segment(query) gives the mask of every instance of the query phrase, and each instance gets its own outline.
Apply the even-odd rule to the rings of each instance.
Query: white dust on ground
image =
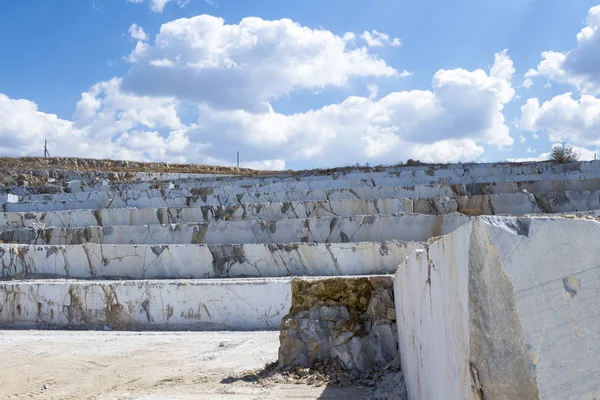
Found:
[[[279,332],[151,332],[47,331],[6,331],[0,331],[0,399],[46,399],[50,400],[87,399],[105,400],[112,399],[142,399],[147,400],[170,399],[328,399],[343,398],[347,400],[364,398],[366,387],[315,386],[299,384],[264,384],[226,378],[241,375],[246,371],[259,369],[276,360],[279,343]]]

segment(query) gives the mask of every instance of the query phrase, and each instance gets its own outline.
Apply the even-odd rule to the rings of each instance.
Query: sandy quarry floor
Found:
[[[276,384],[265,386],[233,379],[220,382],[228,377],[241,375],[245,371],[258,369],[277,358],[278,332],[164,332],[158,333],[75,331],[0,331],[0,399],[142,399],[146,400],[167,399],[363,399],[364,389],[359,387],[344,388],[327,386],[319,387],[289,384]]]

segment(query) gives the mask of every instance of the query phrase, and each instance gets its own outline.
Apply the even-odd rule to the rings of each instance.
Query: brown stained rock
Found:
[[[331,358],[338,358],[348,370],[362,372],[376,363],[398,365],[398,357],[394,302],[392,288],[393,283],[391,275],[377,277],[339,277],[314,280],[306,280],[297,278],[292,281],[292,304],[290,313],[282,319],[280,338],[279,367],[296,366],[309,367]]]
[[[320,280],[312,280],[294,279],[292,282],[292,306],[289,314],[294,314],[300,311],[306,311],[315,306],[335,306],[342,305],[346,307],[351,314],[361,314],[366,311],[372,296],[372,291],[380,287],[384,287],[392,290],[392,283],[390,277],[337,277]]]

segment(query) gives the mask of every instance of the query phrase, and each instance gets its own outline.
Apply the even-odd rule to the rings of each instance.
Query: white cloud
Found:
[[[426,161],[471,161],[482,156],[486,145],[507,149],[514,143],[502,112],[515,93],[511,82],[515,70],[506,50],[497,54],[489,70],[440,70],[432,77],[431,89],[392,92],[378,99],[378,85],[369,86],[369,97],[351,96],[340,102],[305,112],[287,115],[275,110],[268,101],[299,89],[316,89],[326,86],[344,86],[351,77],[398,76],[398,72],[364,48],[348,48],[349,36],[343,38],[326,31],[302,27],[288,20],[266,21],[256,18],[245,19],[237,25],[225,25],[219,18],[200,16],[163,25],[153,44],[139,40],[129,58],[134,65],[128,75],[95,84],[81,96],[71,121],[38,111],[35,103],[0,96],[0,120],[5,121],[0,127],[0,137],[13,154],[38,154],[43,138],[50,139],[52,155],[71,155],[234,165],[236,149],[240,151],[243,165],[267,169],[282,169],[290,160],[312,166],[329,166],[360,163],[394,163],[411,158]],[[152,75],[140,75],[138,68],[154,71]],[[136,86],[135,82],[150,85],[149,90]],[[253,103],[264,102],[262,107],[252,107]]]
[[[595,159],[595,155],[598,151],[591,150],[587,148],[575,146],[570,145],[577,155],[579,161],[589,161]],[[546,161],[551,158],[551,151],[549,151],[539,155],[536,157],[512,158],[507,158],[506,161],[509,162],[531,162]],[[562,145],[560,143],[553,143],[552,148]],[[529,153],[535,151],[529,148],[528,147],[527,152]]]
[[[81,100],[77,103],[74,115],[74,126],[78,129],[84,130],[92,137],[105,139],[114,137],[115,134],[131,130],[144,128],[153,130],[160,127],[168,129],[178,129],[183,126],[177,115],[177,107],[179,102],[172,98],[160,98],[140,96],[136,96],[122,91],[120,86],[121,78],[113,78],[112,80],[98,83],[82,94]]]
[[[366,42],[369,47],[382,47],[388,45],[395,47],[399,47],[402,43],[399,38],[395,38],[391,39],[388,34],[382,33],[375,30],[370,31],[372,32],[364,31],[360,37]]]
[[[11,99],[0,93],[0,126],[0,154],[10,154],[15,150],[20,154],[28,154],[39,152],[43,148],[44,138],[54,142],[59,141],[65,143],[71,139],[76,139],[76,132],[73,128],[72,122],[59,119],[55,114],[48,114],[38,111],[37,105],[32,101]]]
[[[253,169],[260,170],[276,171],[285,169],[285,161],[278,159],[276,160],[270,160],[254,162],[246,162],[248,163],[241,162],[239,167],[245,168],[249,168]]]
[[[130,35],[130,37],[136,40],[140,40],[143,41],[148,40],[148,36],[145,32],[142,27],[139,26],[134,23],[129,27],[128,32]]]
[[[176,1],[179,6],[179,7],[183,8],[184,7],[188,4],[189,0],[150,0],[150,9],[154,12],[162,13],[167,3],[171,2]],[[144,2],[144,0],[127,0],[127,1],[132,3],[139,4]]]
[[[526,141],[526,137],[522,135],[519,136],[520,143],[525,143]]]
[[[48,137],[59,155],[83,155],[97,157],[115,157],[131,159],[234,164],[236,150],[241,150],[243,165],[271,169],[285,168],[285,162],[294,160],[317,166],[327,166],[360,163],[392,163],[412,158],[428,161],[471,161],[484,153],[483,145],[510,146],[512,141],[502,115],[503,104],[510,100],[514,92],[510,85],[513,70],[510,58],[503,52],[496,55],[491,71],[439,70],[432,79],[432,90],[393,92],[378,100],[362,97],[350,97],[342,102],[304,113],[286,115],[270,110],[264,113],[253,113],[242,110],[218,110],[205,105],[198,106],[197,122],[183,123],[179,115],[183,102],[175,97],[157,98],[133,95],[122,90],[119,78],[97,84],[82,94],[72,121],[61,120],[54,116],[38,112],[34,103],[11,100],[4,96],[0,116],[11,123],[4,124],[0,137],[21,138],[16,132],[29,132],[19,143],[9,143],[21,154],[37,153],[42,137]],[[16,103],[27,112],[15,111]]]
[[[109,140],[101,140],[88,136],[85,131],[76,128],[73,122],[61,119],[53,114],[49,114],[39,111],[35,103],[27,100],[19,100],[11,99],[0,93],[0,118],[3,122],[0,126],[0,154],[14,156],[41,155],[45,139],[48,139],[48,148],[51,156],[71,156],[101,158],[132,159],[144,159],[143,155],[127,148],[119,146]]]
[[[577,36],[577,47],[567,52],[546,51],[542,53],[542,60],[539,64],[536,70],[531,70],[526,73],[526,80],[536,76],[543,76],[556,82],[570,84],[574,86],[583,93],[592,94],[600,94],[600,6],[595,6],[589,10],[587,18],[587,24],[580,32]]]
[[[378,85],[376,84],[368,84],[367,87],[367,89],[369,93],[369,99],[374,99],[377,97],[378,93]]]
[[[476,144],[475,140],[465,139],[458,139],[456,140],[444,140],[436,142],[432,144],[424,144],[416,145],[413,151],[414,155],[414,158],[427,162],[444,162],[473,161],[484,153],[484,148]]]
[[[530,88],[532,87],[534,83],[532,79],[528,77],[526,77],[521,86],[525,88]]]
[[[203,137],[219,137],[220,144],[211,147],[212,155],[223,159],[236,145],[260,159],[310,160],[316,166],[336,165],[360,162],[391,163],[408,158],[418,158],[428,161],[446,161],[473,160],[484,152],[483,144],[495,145],[499,148],[505,148],[513,143],[502,114],[503,105],[515,94],[509,82],[515,70],[506,52],[498,53],[489,74],[484,71],[441,70],[433,77],[433,91],[393,92],[378,100],[364,97],[349,97],[345,101],[301,114],[286,115],[275,112],[255,113],[239,110],[234,111],[216,110],[206,106],[200,107],[199,129]]]
[[[205,15],[179,19],[162,25],[154,43],[150,45],[138,45],[127,59],[134,65],[123,80],[123,87],[140,95],[169,96],[205,104],[218,109],[246,109],[255,112],[269,110],[268,102],[301,88],[312,89],[321,89],[327,86],[344,86],[351,77],[393,77],[401,74],[364,48],[348,48],[349,38],[337,36],[329,31],[307,28],[287,19],[268,21],[257,18],[245,18],[238,24],[226,25],[221,18]]]
[[[517,125],[524,130],[535,132],[542,132],[548,135],[550,141],[567,141],[580,146],[600,146],[600,108],[600,99],[589,95],[583,95],[577,100],[573,98],[571,92],[555,97],[541,104],[537,98],[528,99],[527,103],[521,107],[522,116]]]

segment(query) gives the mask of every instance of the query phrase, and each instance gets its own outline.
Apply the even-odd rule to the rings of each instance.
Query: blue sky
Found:
[[[570,0],[406,1],[377,0],[366,1],[178,0],[31,0],[0,2],[0,155],[39,155],[42,141],[48,138],[52,155],[64,155],[225,164],[234,162],[237,149],[246,165],[259,168],[300,168],[365,163],[392,163],[412,158],[430,161],[499,161],[507,159],[544,158],[554,142],[572,143],[582,158],[591,158],[600,146],[600,8],[597,1]]]

